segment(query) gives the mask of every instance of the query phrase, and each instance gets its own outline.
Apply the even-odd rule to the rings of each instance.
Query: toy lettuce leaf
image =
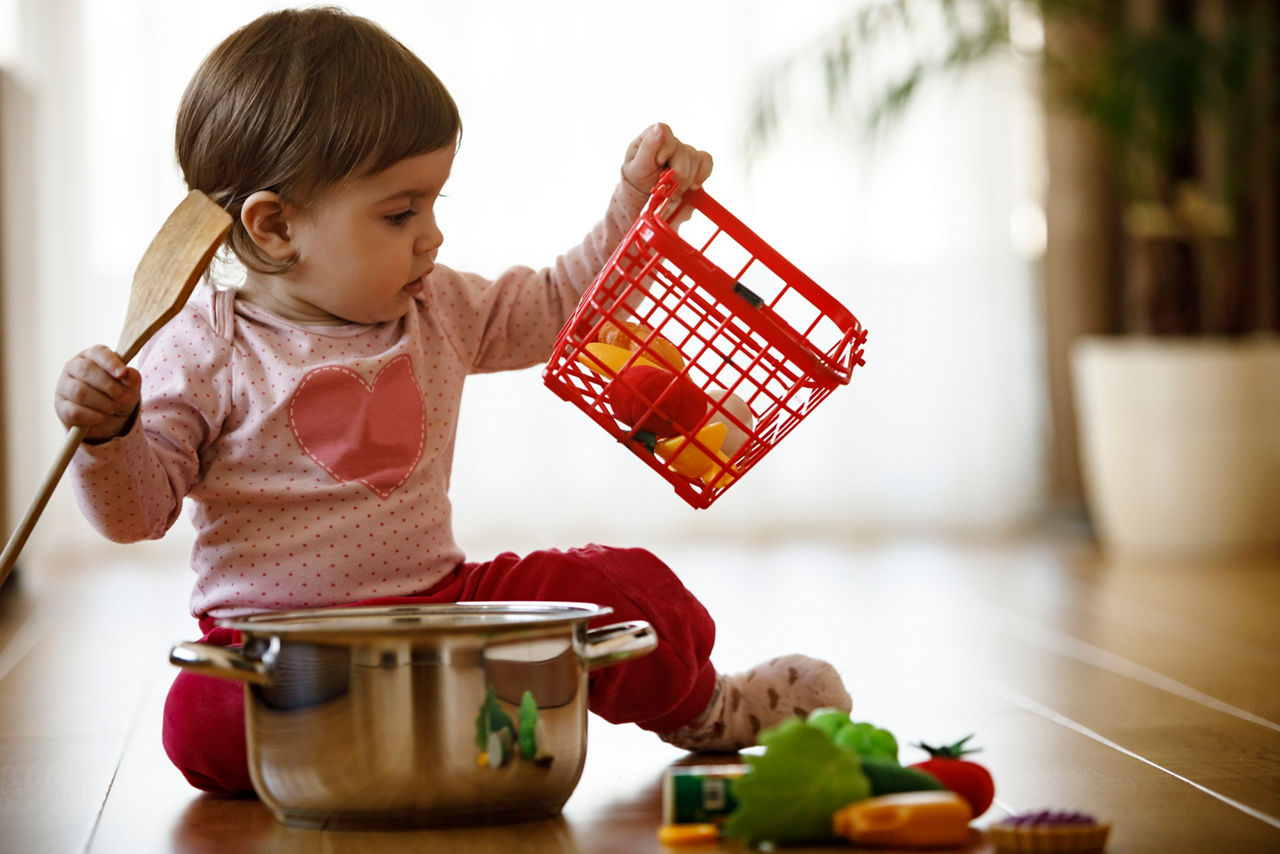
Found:
[[[850,803],[870,796],[870,784],[856,755],[834,745],[828,735],[796,718],[760,735],[760,744],[766,748],[762,755],[743,757],[752,770],[735,784],[735,792],[739,805],[724,826],[725,835],[742,839],[751,845],[765,840],[781,843],[825,840],[833,837],[832,818],[835,812]]]

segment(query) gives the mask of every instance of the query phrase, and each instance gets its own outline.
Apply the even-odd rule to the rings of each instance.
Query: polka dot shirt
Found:
[[[542,270],[514,267],[492,281],[437,265],[413,310],[397,322],[320,327],[295,324],[236,298],[235,290],[201,286],[180,314],[150,341],[138,360],[144,380],[141,415],[129,433],[103,444],[82,446],[71,464],[77,499],[88,520],[107,538],[121,543],[161,537],[175,522],[185,501],[197,536],[190,560],[197,578],[190,603],[194,616],[224,617],[269,610],[333,605],[371,597],[419,593],[431,587],[464,558],[452,534],[448,484],[463,382],[468,373],[523,368],[546,360],[555,336],[640,211],[646,198],[623,182],[615,192],[606,215],[579,245]]]

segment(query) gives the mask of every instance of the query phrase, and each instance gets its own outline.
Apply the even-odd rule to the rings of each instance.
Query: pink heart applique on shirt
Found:
[[[425,446],[425,407],[408,355],[400,355],[381,367],[371,387],[357,372],[343,366],[325,366],[306,373],[295,392],[289,406],[289,422],[293,434],[304,451],[338,481],[361,483],[384,500],[404,483],[417,466]]]

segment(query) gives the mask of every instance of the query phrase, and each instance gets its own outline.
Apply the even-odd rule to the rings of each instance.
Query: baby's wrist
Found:
[[[106,444],[129,434],[133,429],[137,422],[140,410],[140,405],[135,407],[118,429],[113,433],[109,435],[100,437],[85,437],[84,444],[95,446]]]
[[[652,191],[643,189],[634,183],[623,173],[618,184],[623,196],[633,201],[646,202],[649,198]]]

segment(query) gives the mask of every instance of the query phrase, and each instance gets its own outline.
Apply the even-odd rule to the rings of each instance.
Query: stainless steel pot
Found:
[[[629,622],[588,630],[587,622],[612,610],[583,603],[494,602],[430,605],[335,608],[269,613],[219,622],[243,633],[242,650],[200,643],[181,643],[172,648],[170,661],[186,670],[245,682],[248,763],[256,791],[280,821],[293,826],[333,828],[404,828],[520,821],[557,815],[577,784],[585,760],[588,671],[644,655],[657,647],[657,637],[647,622]]]

